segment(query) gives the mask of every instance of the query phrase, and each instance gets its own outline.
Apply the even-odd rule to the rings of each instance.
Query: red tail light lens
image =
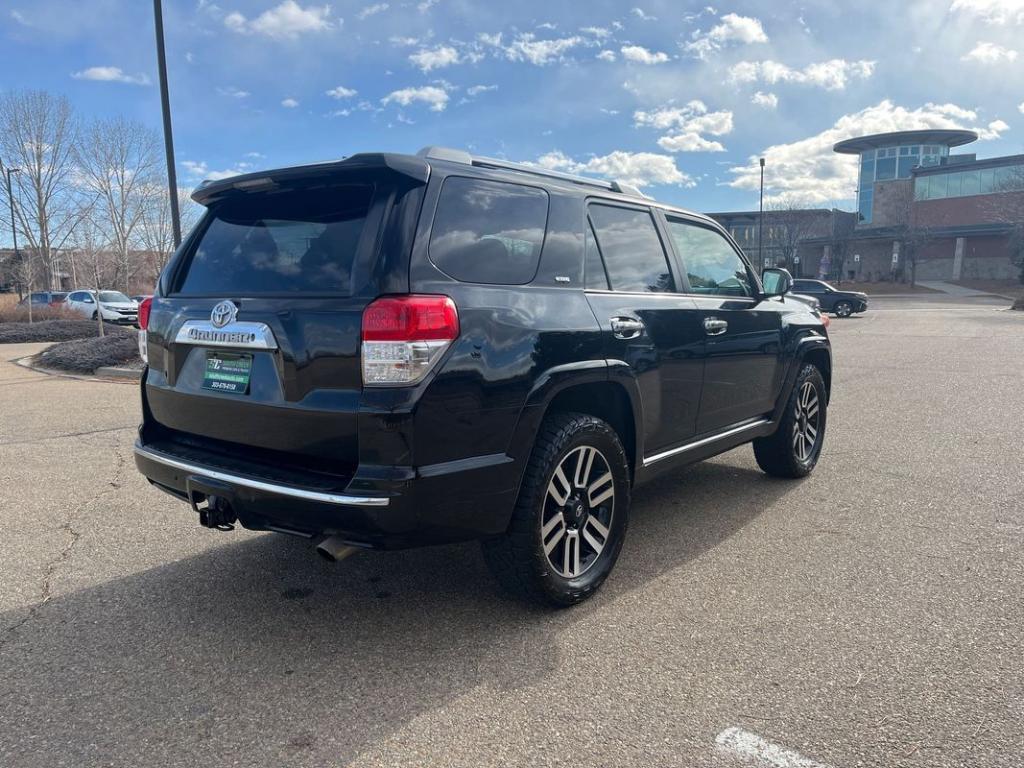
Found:
[[[440,359],[459,334],[460,327],[456,305],[448,296],[411,295],[379,298],[364,310],[362,321],[362,361],[363,381],[366,386],[408,386],[421,381]]]
[[[147,297],[139,304],[138,311],[138,322],[140,330],[147,330],[149,321],[152,301],[152,297]]]
[[[459,335],[459,324],[456,306],[450,297],[443,296],[411,296],[385,297],[376,300],[363,311],[362,336],[363,341],[451,341]]]

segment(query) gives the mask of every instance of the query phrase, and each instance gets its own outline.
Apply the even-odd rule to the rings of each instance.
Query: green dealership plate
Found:
[[[235,354],[216,352],[207,352],[202,388],[219,392],[234,394],[248,394],[252,363],[252,354]]]

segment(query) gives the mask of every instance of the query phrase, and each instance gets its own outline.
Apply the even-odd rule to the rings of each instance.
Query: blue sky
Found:
[[[326,3],[314,0],[165,0],[165,21],[179,179],[183,185],[234,172],[333,158],[365,150],[414,152],[425,144],[440,144],[576,172],[604,174],[633,181],[658,198],[703,211],[751,208],[757,205],[756,157],[765,154],[768,195],[819,205],[853,206],[856,160],[830,152],[834,141],[854,135],[911,128],[964,127],[979,129],[984,139],[964,150],[987,156],[1024,152],[1024,0],[903,0],[896,2],[733,3],[713,6],[667,0],[470,2],[466,0],[371,0]],[[67,95],[85,118],[124,114],[159,128],[160,118],[150,2],[141,0],[23,0],[0,4],[4,60],[0,88],[40,88]]]

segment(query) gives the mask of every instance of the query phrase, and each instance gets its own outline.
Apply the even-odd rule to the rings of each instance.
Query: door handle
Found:
[[[706,334],[714,336],[723,334],[727,331],[728,325],[727,321],[713,317],[708,317],[704,319],[703,323]]]
[[[644,325],[639,319],[628,317],[611,317],[610,323],[614,338],[620,339],[631,339],[639,337],[644,329]]]

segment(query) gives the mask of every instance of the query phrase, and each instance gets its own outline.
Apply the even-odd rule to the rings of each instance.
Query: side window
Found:
[[[712,229],[680,220],[668,219],[669,231],[684,266],[693,293],[733,296],[753,296],[753,289],[745,264],[726,239]]]
[[[824,292],[824,287],[819,283],[811,281],[794,281],[794,286],[793,290],[798,293],[803,293],[807,294]]]
[[[588,219],[586,223],[585,242],[585,287],[589,289],[608,290],[609,286],[608,280],[597,245],[592,225]]]
[[[641,292],[672,292],[676,290],[665,253],[650,213],[644,210],[629,209],[600,204],[591,204],[589,210],[597,242],[612,289],[618,291]]]
[[[456,177],[449,177],[443,182],[428,248],[431,259],[436,266],[455,279],[465,282],[514,285],[528,283],[536,274],[546,229],[548,209],[548,196],[545,190],[517,184]]]

